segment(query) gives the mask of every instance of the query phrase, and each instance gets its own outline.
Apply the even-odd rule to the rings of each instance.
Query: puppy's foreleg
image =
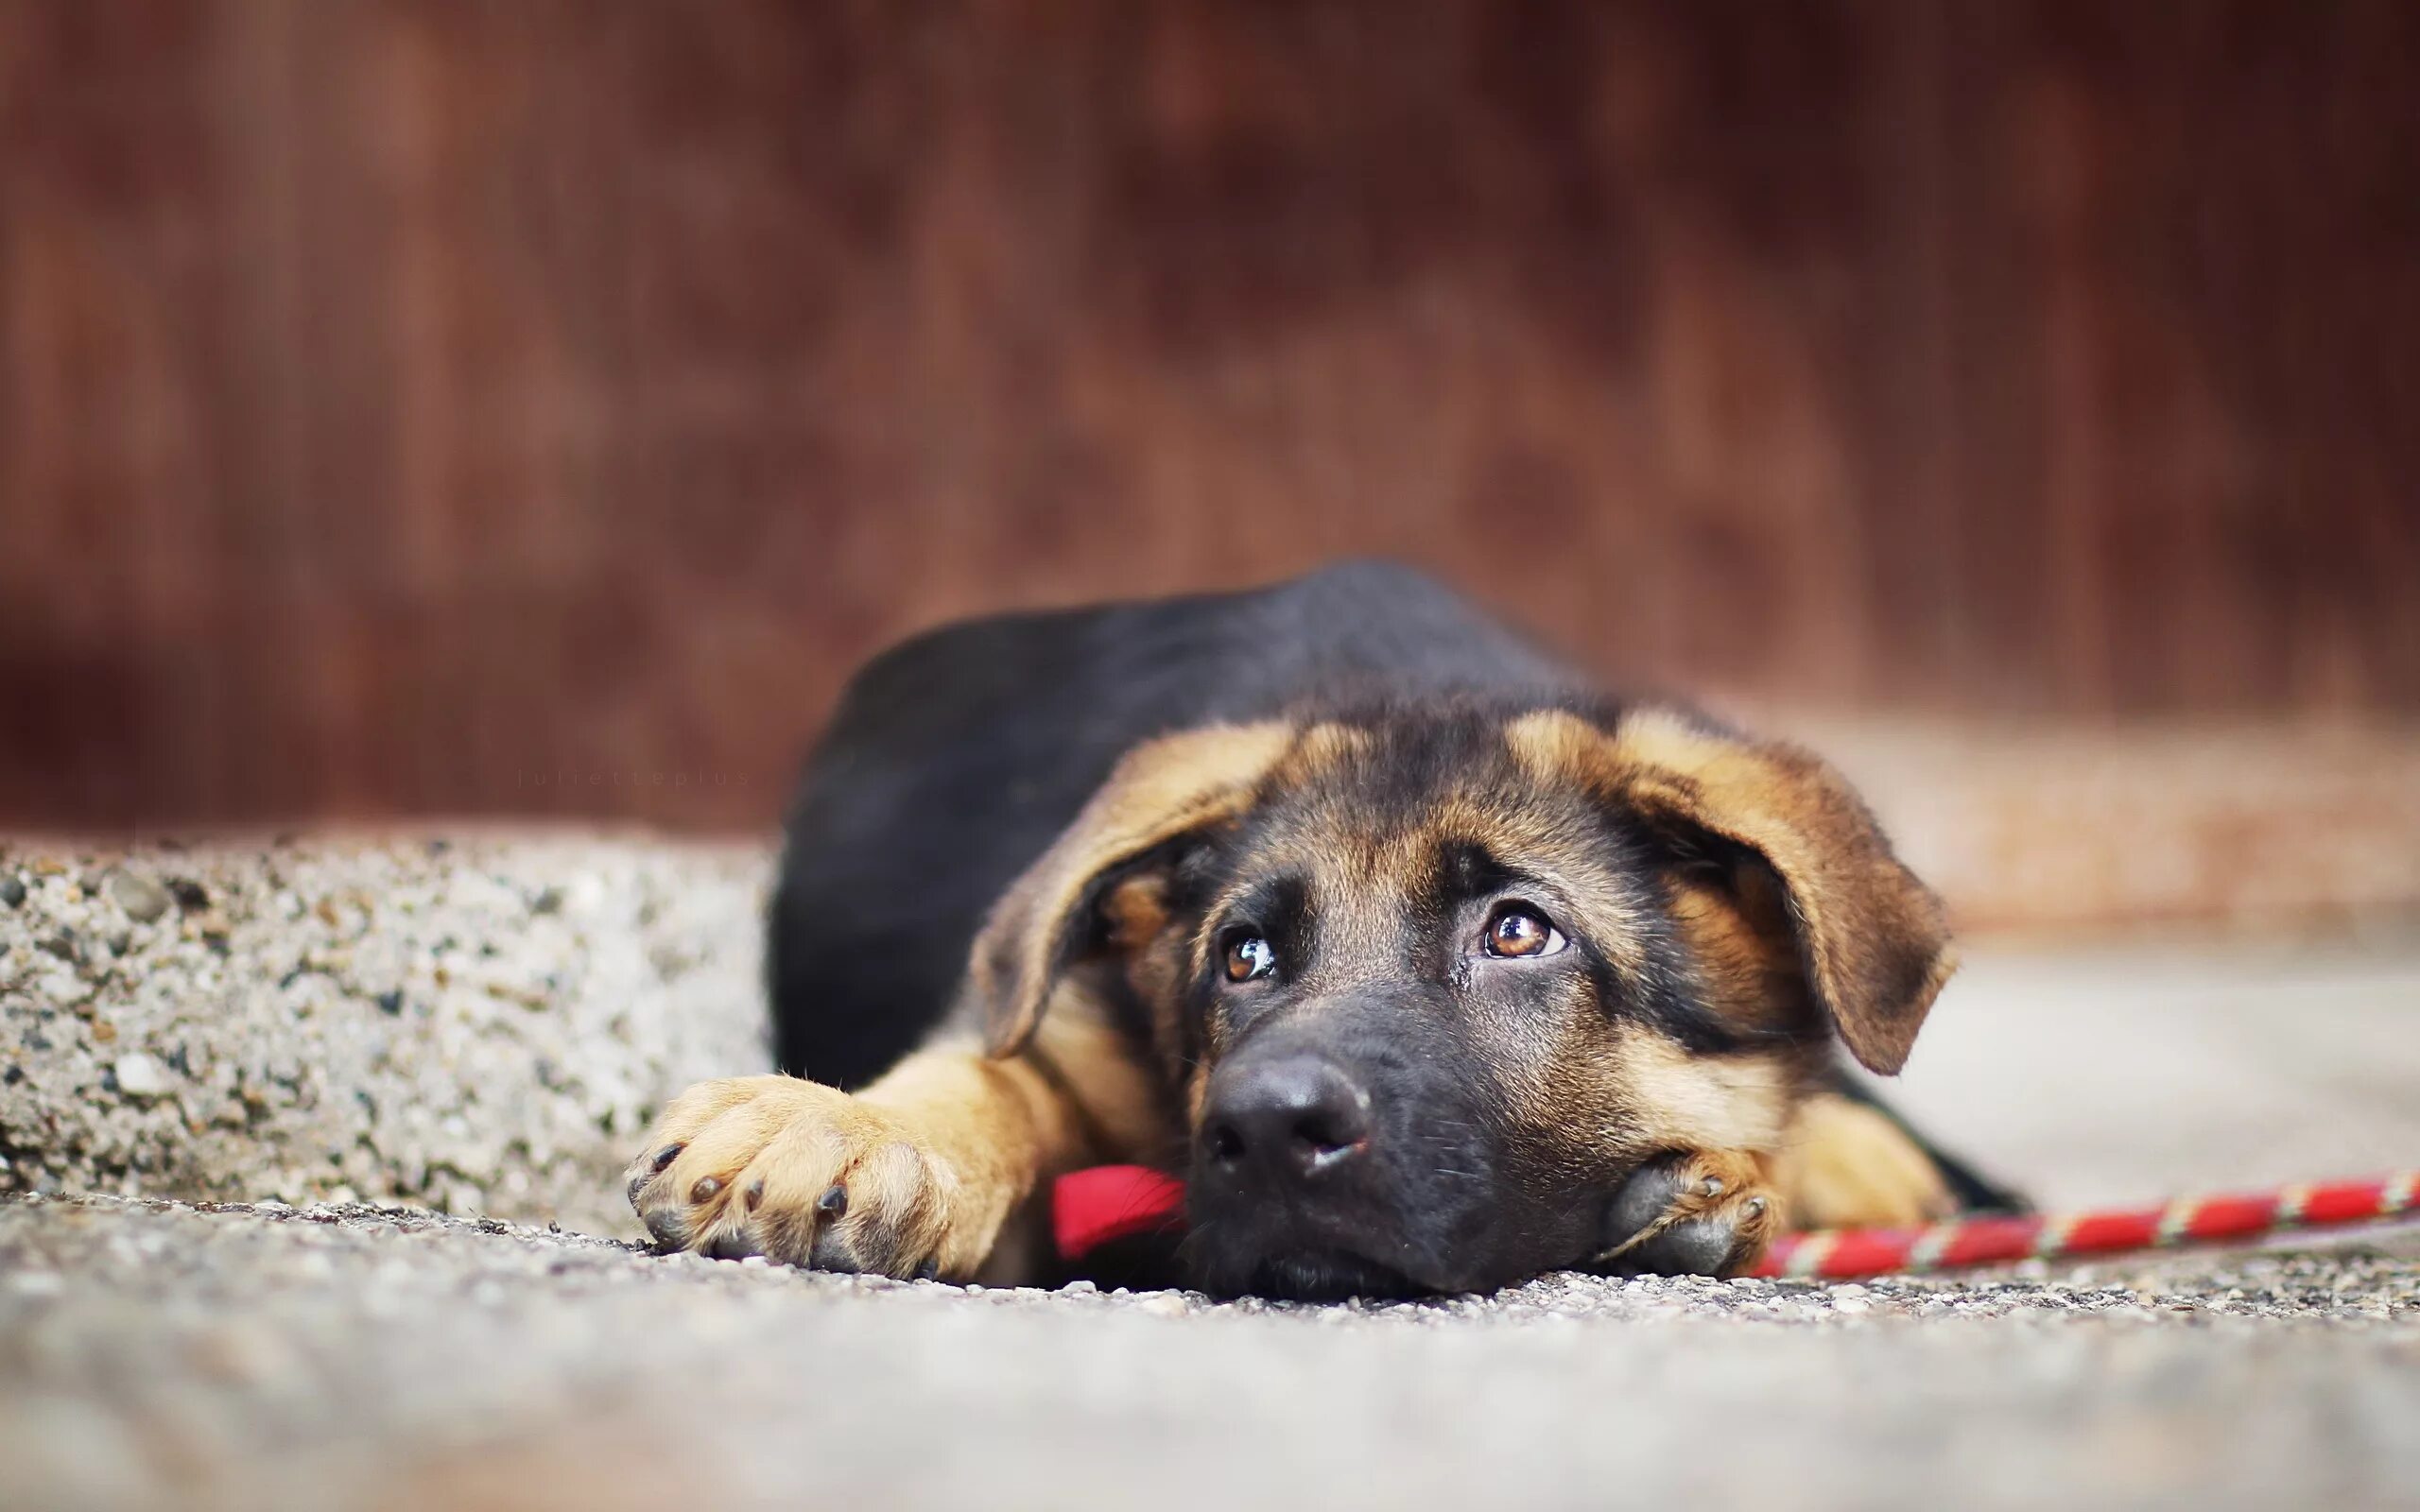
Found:
[[[726,1259],[762,1254],[781,1263],[891,1276],[1013,1280],[1031,1276],[1043,1260],[1038,1199],[1052,1177],[1080,1164],[1133,1158],[1151,1142],[1149,1091],[1132,1060],[1104,1040],[1108,1032],[1078,1015],[1063,1015],[1017,1057],[993,1060],[973,1045],[943,1041],[916,1053],[856,1095],[779,1074],[710,1081],[691,1088],[669,1104],[628,1174],[631,1201],[660,1244]]]

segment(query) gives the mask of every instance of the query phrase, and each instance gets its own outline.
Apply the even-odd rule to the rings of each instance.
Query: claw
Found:
[[[1691,1175],[1691,1170],[1721,1156],[1676,1155],[1649,1162],[1631,1177],[1609,1208],[1605,1231],[1611,1242],[1592,1264],[1619,1273],[1721,1275],[1753,1256],[1770,1203],[1753,1185],[1709,1173]]]

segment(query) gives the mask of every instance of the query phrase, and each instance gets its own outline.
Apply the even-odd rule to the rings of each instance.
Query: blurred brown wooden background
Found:
[[[912,4],[0,0],[0,822],[51,826],[474,813],[607,813],[704,825],[761,823],[846,668],[903,631],[983,608],[1242,583],[1357,551],[1426,562],[1613,671],[1806,707],[2050,717],[2420,712],[2420,4],[1806,1],[1803,3]]]

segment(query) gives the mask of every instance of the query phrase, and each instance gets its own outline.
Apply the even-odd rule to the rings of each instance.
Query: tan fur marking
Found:
[[[1876,1109],[1830,1092],[1809,1097],[1798,1110],[1772,1162],[1773,1178],[1791,1226],[1811,1228],[1872,1226],[1910,1227],[1953,1215],[1957,1204],[1932,1161],[1902,1129]]]
[[[1368,730],[1333,721],[1326,721],[1300,729],[1281,761],[1270,773],[1280,783],[1298,785],[1334,769],[1369,749],[1373,739]]]
[[[1137,951],[1150,943],[1168,922],[1166,878],[1146,873],[1127,879],[1103,897],[1098,909],[1108,927],[1108,944],[1113,952],[1123,954]]]
[[[1543,783],[1563,782],[1586,775],[1602,762],[1604,735],[1596,726],[1566,711],[1540,709],[1509,721],[1505,729],[1506,744],[1532,780]],[[1601,796],[1613,796],[1609,788]]]
[[[1153,1067],[1135,1057],[1126,1035],[1115,1027],[1081,982],[1064,983],[1047,1022],[1037,1032],[1030,1053],[1045,1057],[1058,1080],[1081,1104],[1081,1115],[1098,1144],[1082,1152],[1089,1162],[1155,1161],[1167,1156],[1171,1136],[1161,1082]]]
[[[1726,887],[1710,881],[1683,875],[1670,881],[1671,912],[1675,927],[1687,946],[1714,1010],[1733,1024],[1752,1031],[1779,1034],[1814,1026],[1814,1008],[1808,1004],[1800,963],[1780,913],[1781,901],[1769,883],[1750,877]]]
[[[1780,1144],[1789,1118],[1797,1074],[1782,1054],[1700,1057],[1642,1025],[1625,1025],[1616,1033],[1617,1081],[1625,1107],[1636,1122],[1637,1135],[1649,1149],[1772,1150]]]

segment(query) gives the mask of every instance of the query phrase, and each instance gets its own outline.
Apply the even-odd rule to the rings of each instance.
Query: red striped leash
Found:
[[[2063,1215],[1973,1217],[1915,1228],[1861,1228],[1791,1233],[1774,1242],[1751,1277],[1839,1280],[2010,1262],[2140,1251],[2188,1243],[2240,1242],[2266,1235],[2392,1218],[2413,1210],[2420,1171],[2406,1171],[2382,1177],[2291,1187],[2269,1193],[2187,1198],[2145,1209],[2096,1211]],[[1103,1166],[1061,1177],[1053,1192],[1054,1232],[1062,1258],[1074,1263],[1115,1241],[1180,1231],[1184,1225],[1184,1186],[1163,1173],[1137,1166]]]
[[[2184,1198],[2156,1207],[2049,1215],[1972,1217],[1914,1228],[1865,1228],[1789,1233],[1773,1243],[1750,1276],[1839,1280],[1905,1272],[1920,1272],[2031,1259],[2054,1259],[2140,1251],[2188,1243],[2242,1242],[2261,1236],[2391,1218],[2412,1210],[2420,1172],[2407,1171],[2381,1177],[2293,1187],[2256,1194]]]

